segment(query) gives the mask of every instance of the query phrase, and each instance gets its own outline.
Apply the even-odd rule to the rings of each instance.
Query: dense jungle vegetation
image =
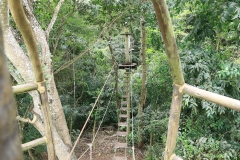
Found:
[[[82,127],[90,110],[96,99],[115,60],[121,64],[124,60],[124,37],[120,34],[124,32],[124,26],[131,31],[132,60],[139,65],[132,75],[132,100],[134,128],[137,128],[139,118],[137,114],[141,90],[141,30],[140,20],[144,19],[147,32],[147,90],[146,103],[144,107],[144,128],[143,132],[145,145],[144,146],[146,160],[162,159],[166,140],[167,128],[172,92],[172,79],[168,63],[153,7],[151,1],[105,0],[92,0],[86,1],[82,0],[76,1],[64,1],[49,37],[49,43],[55,82],[63,107],[71,137],[75,139]],[[184,0],[167,0],[173,24],[186,83],[190,84],[209,91],[237,99],[240,99],[240,48],[240,5],[239,0],[194,0],[190,1]],[[212,103],[184,95],[177,143],[176,154],[185,159],[226,160],[240,160],[240,113]],[[118,119],[116,102],[114,94],[115,75],[113,72],[102,95],[97,108],[88,124],[88,128],[92,128],[95,120],[98,126],[111,96],[112,100],[102,126],[116,126]],[[42,28],[46,29],[58,0],[36,0],[33,5],[33,11]],[[22,116],[31,115],[32,98],[27,94],[16,96],[18,106],[18,114]],[[21,133],[23,142],[27,142],[40,136],[39,132],[30,125],[21,123]],[[122,94],[121,90],[123,71],[118,72],[119,98]],[[46,147],[37,147],[33,154],[37,155],[45,151]],[[134,142],[137,142],[137,130],[134,130]],[[109,49],[109,44],[113,49],[113,55]]]

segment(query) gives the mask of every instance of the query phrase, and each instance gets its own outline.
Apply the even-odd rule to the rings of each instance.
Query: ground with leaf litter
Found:
[[[116,131],[112,130],[114,129],[110,127],[102,129],[98,132],[95,142],[95,147],[92,152],[92,160],[112,160],[113,157],[115,153],[114,152],[114,145],[117,141]],[[90,152],[88,144],[91,143],[92,139],[92,134],[89,132],[83,135],[83,136],[78,143],[77,148],[76,146],[75,152],[78,158],[81,157],[80,160],[90,160]],[[135,149],[135,160],[143,160],[144,154],[142,151],[136,148]],[[131,147],[129,147],[127,156],[128,158],[128,160],[133,160],[132,151]]]

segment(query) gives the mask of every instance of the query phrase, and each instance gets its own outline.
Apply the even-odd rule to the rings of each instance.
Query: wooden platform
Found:
[[[118,67],[120,69],[136,69],[137,68],[137,64],[135,63],[122,63],[124,64],[119,64]]]

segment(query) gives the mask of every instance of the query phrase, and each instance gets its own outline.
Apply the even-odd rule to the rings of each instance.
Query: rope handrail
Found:
[[[96,133],[91,143],[92,144],[93,144],[98,133],[102,124],[104,119],[107,112],[112,98],[113,93],[114,89],[111,94],[111,96],[108,103],[107,107],[105,111],[102,119],[100,123]],[[89,147],[79,158],[78,160],[80,160],[86,153],[89,149]]]
[[[114,65],[113,65],[109,73],[103,86],[93,106],[92,109],[89,114],[87,120],[86,120],[84,125],[76,141],[75,142],[75,143],[72,149],[68,158],[68,160],[70,160],[74,150],[75,149],[78,142],[79,141],[82,134],[92,114],[101,95],[103,91],[103,90],[105,87],[111,74],[111,73],[113,70]]]

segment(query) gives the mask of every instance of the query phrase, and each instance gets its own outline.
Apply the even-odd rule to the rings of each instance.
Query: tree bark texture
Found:
[[[168,125],[168,131],[166,145],[164,157],[164,160],[170,160],[170,157],[174,154],[175,146],[176,148],[176,143],[178,132],[179,122],[181,110],[182,98],[182,94],[179,90],[179,86],[174,85],[172,99],[170,114]]]
[[[158,24],[160,28],[164,44],[165,44],[165,51],[167,55],[170,66],[174,84],[182,85],[185,83],[181,66],[180,58],[179,58],[177,46],[176,41],[174,34],[171,20],[166,2],[165,0],[152,0],[153,5],[154,7],[158,22]]]
[[[147,76],[146,56],[146,33],[145,22],[142,18],[141,22],[142,30],[142,48],[141,52],[142,64],[142,86],[141,93],[140,102],[138,110],[139,121],[138,128],[138,148],[142,148],[144,143],[143,130],[142,132],[143,128],[143,120],[142,116],[144,107],[145,106],[146,98],[146,94],[147,90],[146,86]]]
[[[0,23],[0,160],[23,160],[23,156],[21,147],[20,136],[19,138],[17,123],[15,118],[17,113],[16,110],[17,109],[13,95],[12,89],[10,81],[10,76],[8,72],[7,73],[6,58],[4,52],[3,37],[1,25]]]

